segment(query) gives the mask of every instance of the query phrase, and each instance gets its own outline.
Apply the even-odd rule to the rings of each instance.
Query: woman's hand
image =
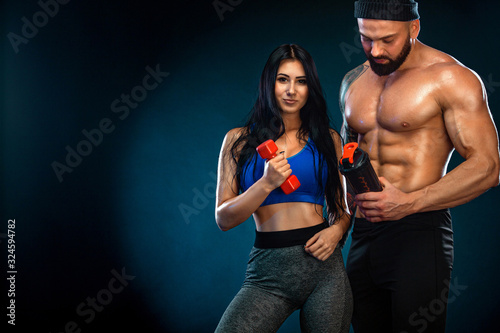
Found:
[[[288,162],[286,158],[282,154],[278,154],[278,155],[271,159],[266,161],[262,178],[269,186],[273,190],[283,184],[288,177],[293,173]]]
[[[306,242],[304,249],[308,253],[314,257],[319,260],[324,261],[330,257],[336,249],[338,242],[342,239],[343,233],[342,227],[338,223],[324,229],[317,233]]]

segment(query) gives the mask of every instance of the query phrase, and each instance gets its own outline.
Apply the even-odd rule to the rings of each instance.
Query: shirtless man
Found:
[[[358,142],[360,148],[367,152],[384,188],[382,192],[372,192],[356,195],[357,209],[347,267],[354,298],[353,325],[355,332],[444,332],[447,300],[453,259],[453,241],[449,208],[466,203],[499,183],[499,160],[498,135],[488,107],[485,89],[478,75],[448,55],[421,43],[417,38],[420,28],[417,3],[412,0],[361,0],[355,2],[355,12],[363,45],[368,61],[349,72],[343,79],[340,95],[340,102],[344,117],[343,136],[347,142]],[[454,149],[466,160],[447,174],[446,168]]]

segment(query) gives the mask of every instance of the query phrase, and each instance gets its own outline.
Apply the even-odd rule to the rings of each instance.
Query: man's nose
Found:
[[[383,55],[383,50],[379,43],[373,41],[371,51],[371,55],[375,58],[377,58]]]

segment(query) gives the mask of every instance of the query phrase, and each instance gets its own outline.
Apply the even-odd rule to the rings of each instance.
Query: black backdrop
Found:
[[[2,204],[0,225],[1,273],[4,277],[2,323],[12,330],[51,332],[120,332],[139,324],[140,332],[211,332],[241,284],[254,231],[252,220],[224,234],[215,226],[214,215],[217,158],[224,133],[241,124],[255,100],[259,75],[270,52],[283,42],[304,45],[316,61],[335,127],[339,129],[338,90],[343,74],[363,61],[351,1],[266,1],[262,0],[138,1],[8,1],[2,3],[3,44],[1,71]],[[469,203],[453,209],[456,252],[447,332],[490,332],[499,310],[500,291],[496,284],[499,244],[498,189],[494,189]],[[500,72],[496,64],[498,49],[497,1],[462,2],[449,0],[420,1],[421,41],[450,54],[483,77],[493,115],[497,117],[500,106]],[[295,313],[279,332],[298,332],[298,319]],[[15,300],[15,326],[6,324],[12,311],[6,308]],[[9,239],[15,240],[15,252],[8,253]],[[460,156],[453,156],[450,168],[461,162]],[[15,254],[15,263],[7,261],[7,254]]]

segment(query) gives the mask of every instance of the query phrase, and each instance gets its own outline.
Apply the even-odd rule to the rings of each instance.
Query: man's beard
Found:
[[[411,43],[409,39],[408,39],[404,46],[402,50],[396,58],[397,59],[393,60],[388,57],[382,56],[376,59],[387,59],[389,62],[385,64],[382,64],[375,62],[374,58],[371,54],[367,53],[366,56],[369,61],[371,68],[375,74],[379,76],[383,76],[388,75],[397,70],[404,62],[409,54],[411,50]]]

